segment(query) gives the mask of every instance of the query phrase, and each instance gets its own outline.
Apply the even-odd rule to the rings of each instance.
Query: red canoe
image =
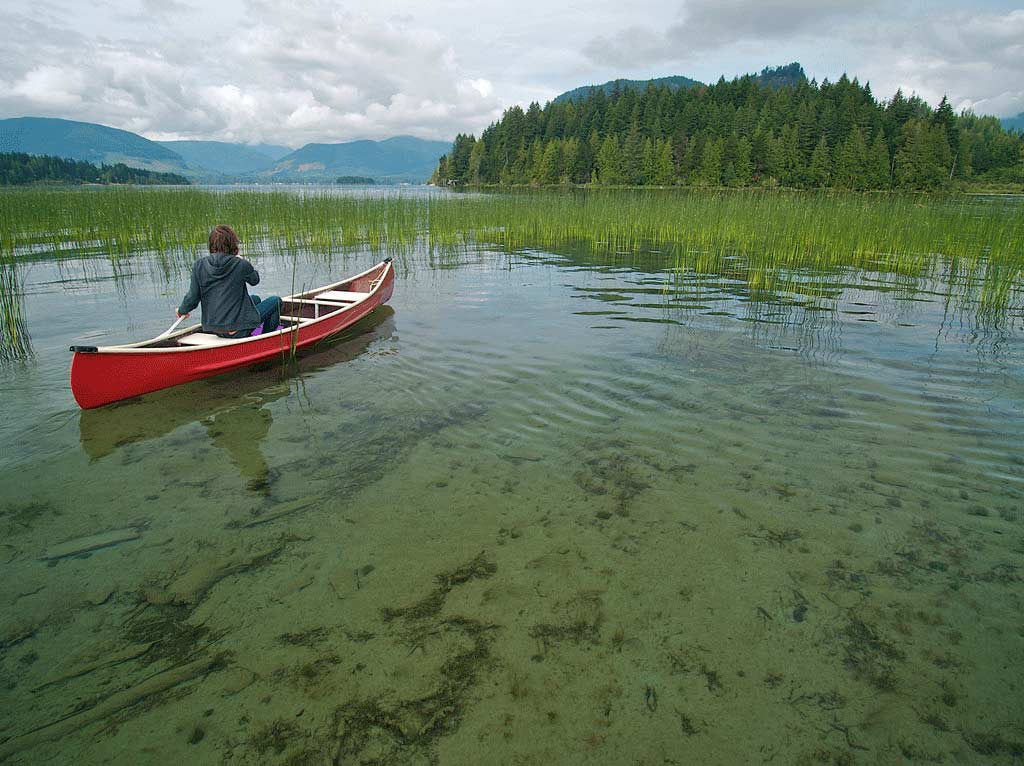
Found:
[[[393,293],[394,275],[391,259],[387,258],[369,270],[340,282],[284,298],[281,312],[283,329],[253,337],[225,338],[203,332],[199,324],[169,335],[137,343],[110,347],[72,346],[71,387],[76,401],[85,410],[157,390],[212,376],[275,358],[317,342],[348,327],[388,300]]]

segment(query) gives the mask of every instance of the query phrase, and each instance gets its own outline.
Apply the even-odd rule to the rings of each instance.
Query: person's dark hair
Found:
[[[210,253],[225,253],[233,255],[238,255],[239,251],[239,238],[235,232],[231,227],[224,225],[218,225],[210,233],[208,245]]]

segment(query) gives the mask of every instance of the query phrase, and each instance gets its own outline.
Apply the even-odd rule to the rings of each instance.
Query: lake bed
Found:
[[[441,251],[419,239],[404,244],[391,304],[300,361],[202,381],[94,411],[79,412],[66,385],[69,343],[111,344],[156,335],[171,322],[187,273],[154,252],[114,261],[97,252],[33,259],[24,267],[24,317],[33,352],[0,370],[6,398],[0,434],[0,527],[4,532],[0,622],[0,758],[15,762],[448,763],[1016,763],[1024,747],[1020,563],[1024,548],[1024,348],[1017,277],[1011,278],[994,315],[943,260],[921,277],[860,264],[811,273],[793,267],[764,290],[732,259],[694,260],[652,243],[617,253],[569,243],[496,248],[480,241]],[[260,294],[296,292],[370,267],[381,251],[361,246],[283,254],[253,244]]]

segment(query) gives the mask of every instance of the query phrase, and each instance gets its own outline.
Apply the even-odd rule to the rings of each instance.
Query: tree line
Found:
[[[104,184],[177,185],[186,185],[190,183],[188,179],[178,174],[150,171],[130,167],[122,163],[98,166],[91,163],[45,155],[33,155],[22,153],[0,153],[0,185],[23,185],[49,183],[77,184],[86,183]]]
[[[431,181],[438,184],[552,184],[744,186],[811,188],[936,190],[978,182],[1024,184],[1024,134],[1004,131],[997,118],[955,113],[945,97],[935,109],[917,96],[906,97],[900,90],[887,102],[876,101],[869,86],[843,75],[835,83],[802,80],[798,85],[775,88],[750,75],[708,86],[677,88],[651,85],[645,90],[617,89],[610,95],[599,89],[578,100],[510,108],[478,137],[459,134],[450,153],[441,157]]]

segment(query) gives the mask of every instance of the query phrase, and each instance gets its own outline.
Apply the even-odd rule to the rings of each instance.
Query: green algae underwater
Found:
[[[44,191],[16,229],[12,301],[31,354],[10,351],[0,370],[6,396],[0,476],[3,585],[0,589],[0,760],[12,763],[452,764],[559,763],[1016,764],[1024,755],[1021,557],[1024,552],[1024,369],[1019,200],[704,194],[465,196],[417,192],[374,198],[295,192]],[[324,283],[394,252],[400,273],[391,305],[297,362],[211,379],[95,411],[78,412],[66,387],[69,342],[118,343],[164,330],[210,219],[246,222],[243,248],[276,293]],[[101,207],[119,208],[132,222],[116,231]]]

